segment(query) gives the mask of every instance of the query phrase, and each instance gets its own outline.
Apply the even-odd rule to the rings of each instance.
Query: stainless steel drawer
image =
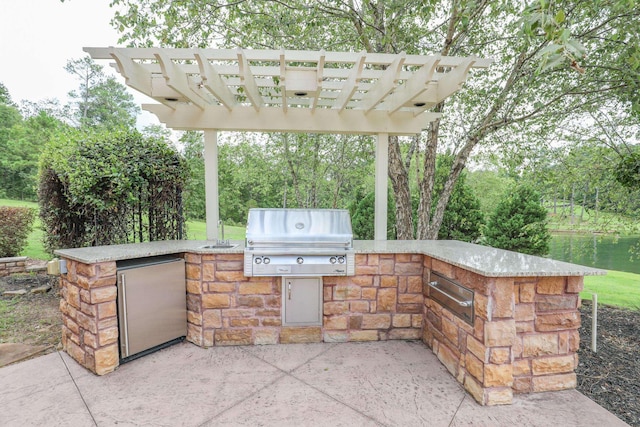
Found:
[[[437,301],[446,308],[468,323],[473,325],[474,311],[473,303],[474,301],[474,292],[458,283],[442,275],[432,271],[428,285],[429,297]]]

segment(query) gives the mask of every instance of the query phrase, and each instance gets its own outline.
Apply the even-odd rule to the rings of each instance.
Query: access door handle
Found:
[[[289,280],[288,283],[288,299],[291,300],[291,296],[292,290],[291,282]]]

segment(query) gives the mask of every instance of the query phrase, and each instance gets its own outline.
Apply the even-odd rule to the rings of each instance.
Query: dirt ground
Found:
[[[581,308],[582,317],[581,342],[579,353],[579,365],[577,369],[578,383],[578,390],[632,426],[640,426],[640,312],[603,306],[598,307],[598,345],[596,354],[591,351],[591,306],[587,301]],[[48,353],[61,348],[61,316],[59,310],[59,279],[53,276],[29,274],[0,277],[0,343],[16,343],[49,346]],[[15,297],[1,297],[3,291],[25,289],[28,293]],[[42,294],[31,294],[30,290],[44,285],[50,285],[52,289]]]
[[[61,347],[61,327],[62,321],[59,306],[60,302],[59,287],[59,277],[30,273],[9,276],[0,278],[0,327],[0,343],[15,343],[50,346],[49,353]],[[8,290],[19,290],[23,289],[28,292],[22,296],[8,297],[1,295]],[[44,293],[31,293],[31,290],[46,285],[51,285],[50,289]]]

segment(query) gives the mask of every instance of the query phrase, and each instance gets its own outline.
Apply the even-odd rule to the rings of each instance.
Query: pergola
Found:
[[[377,135],[375,167],[375,240],[385,240],[387,231],[388,135],[416,135],[441,115],[428,110],[460,89],[465,81],[471,68],[487,68],[492,61],[475,57],[465,58],[434,55],[430,56],[399,54],[277,50],[139,48],[102,48],[85,48],[92,58],[114,60],[116,69],[125,79],[127,85],[154,99],[157,103],[143,104],[142,108],[155,114],[166,126],[178,130],[203,130],[205,141],[205,180],[207,239],[216,240],[219,215],[217,131],[234,131],[362,134]]]

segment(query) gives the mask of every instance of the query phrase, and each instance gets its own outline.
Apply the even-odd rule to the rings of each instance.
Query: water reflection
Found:
[[[550,244],[549,258],[605,269],[623,271],[640,274],[640,235],[625,236],[579,233],[559,233],[553,235]]]

